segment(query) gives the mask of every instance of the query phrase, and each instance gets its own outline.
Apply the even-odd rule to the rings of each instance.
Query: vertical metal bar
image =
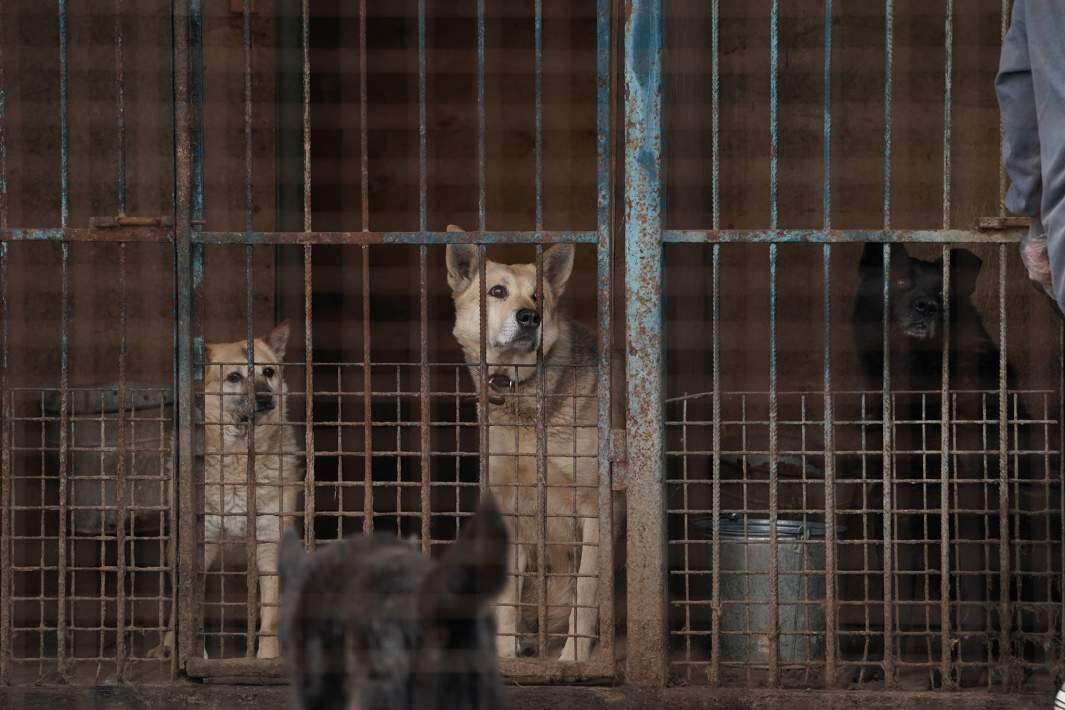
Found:
[[[951,291],[950,278],[950,248],[945,245],[942,251],[943,267],[943,342],[941,366],[940,420],[941,436],[940,449],[940,567],[941,585],[940,608],[940,673],[944,687],[951,683],[951,628],[949,608],[951,581],[950,558],[950,437],[951,433],[950,410],[950,326]],[[949,219],[949,212],[945,212],[945,219]]]
[[[310,550],[314,549],[315,535],[314,531],[315,515],[315,482],[314,400],[313,357],[313,310],[312,306],[313,284],[313,257],[311,244],[305,244],[303,252],[304,262],[304,346],[305,437],[304,446],[305,462],[303,528],[305,549]],[[310,221],[309,212],[305,212],[304,230],[310,232]]]
[[[1007,311],[1006,297],[1007,261],[1006,243],[998,247],[999,276],[998,291],[999,315],[999,384],[998,388],[999,506],[999,652],[998,662],[1008,664],[1012,655],[1010,640],[1011,623],[1009,586],[1010,578],[1010,542],[1009,509],[1008,406]]]
[[[710,684],[717,687],[720,683],[721,596],[720,592],[721,564],[721,415],[720,336],[720,244],[714,244],[712,248],[712,338],[713,364],[712,380],[713,394],[712,406],[713,410],[712,433],[713,442],[712,479],[712,524],[713,528],[712,551],[712,562],[711,651]]]
[[[176,467],[178,483],[180,535],[171,534],[171,541],[178,540],[180,557],[174,590],[179,609],[177,628],[180,635],[174,661],[182,667],[196,643],[199,623],[197,600],[197,497],[194,467],[195,443],[193,438],[194,378],[193,372],[192,309],[194,286],[191,223],[194,200],[194,183],[198,176],[196,155],[198,143],[193,140],[196,126],[197,102],[201,95],[201,64],[194,61],[201,41],[200,0],[180,0],[174,4],[173,25],[174,49],[175,213],[175,243],[174,247],[176,332],[175,374],[177,438]],[[172,543],[169,564],[175,569]]]
[[[487,393],[488,386],[487,338],[486,317],[487,313],[486,256],[485,245],[478,245],[479,283],[479,365],[478,407],[479,417],[479,468],[480,486],[482,494],[488,490],[489,478],[489,431],[488,427],[489,413]]]
[[[891,227],[891,167],[893,124],[893,27],[894,23],[893,10],[893,0],[885,0],[885,74],[884,97],[884,151],[883,174],[883,219],[885,231]]]
[[[57,666],[60,677],[65,679],[67,671],[67,650],[66,646],[67,620],[66,616],[67,530],[68,433],[69,419],[68,407],[69,365],[68,333],[69,311],[69,246],[65,242],[61,245],[62,255],[61,275],[60,412],[59,475],[59,503],[57,621]],[[60,222],[62,227],[67,227],[69,222],[69,160],[68,93],[68,41],[66,0],[58,0],[60,84]]]
[[[546,398],[543,349],[543,337],[537,343],[536,364],[537,375],[536,392],[536,488],[537,538],[536,543],[538,566],[538,589],[547,591],[546,558],[547,507],[546,432],[545,422],[546,412],[545,402]],[[546,658],[547,639],[546,626],[548,595],[543,592],[538,597],[537,606],[538,626],[537,633],[539,658]],[[543,288],[543,244],[536,244],[536,302],[540,304],[544,303]],[[539,210],[537,210],[537,226],[542,227]],[[547,327],[544,323],[541,330]]]
[[[943,269],[943,341],[941,370],[940,417],[941,438],[940,467],[940,570],[941,584],[940,607],[940,675],[945,688],[951,681],[951,629],[949,607],[951,581],[950,576],[950,467],[950,354],[951,332],[950,304],[951,284],[950,248],[946,245],[942,249]],[[953,30],[954,0],[946,0],[945,34],[943,168],[943,230],[949,230],[951,225],[952,131]]]
[[[118,409],[117,414],[118,456],[116,469],[117,509],[116,543],[117,547],[116,616],[117,637],[116,660],[119,679],[124,677],[127,651],[125,634],[126,618],[126,537],[127,507],[125,478],[126,472],[126,411],[127,305],[127,247],[123,242],[119,247],[120,279],[120,335]],[[118,213],[123,216],[126,212],[126,156],[124,67],[122,22],[123,16],[123,0],[115,0],[115,50],[118,139],[117,172],[117,191]]]
[[[1005,203],[1008,184],[1008,179],[1003,158],[1000,150],[999,155],[998,207],[999,217],[1007,214]],[[1000,21],[1000,44],[1004,41],[1009,28],[1011,0],[1001,0]],[[999,127],[999,140],[998,145],[1003,145],[1005,134],[1004,123],[1000,114]]]
[[[545,591],[539,595],[537,607],[538,621],[538,658],[545,658],[547,645],[546,622],[547,595],[546,552],[547,516],[547,487],[546,434],[545,420],[546,404],[543,340],[542,336],[538,341],[536,357],[537,379],[536,459],[537,473],[537,512],[538,520],[537,551],[539,582],[538,589]],[[534,148],[535,160],[534,177],[535,201],[534,228],[540,238],[543,227],[543,109],[542,84],[543,78],[542,37],[542,0],[534,0]],[[536,248],[536,303],[544,304],[543,287],[543,244],[538,241]],[[544,322],[542,331],[548,326]]]
[[[8,276],[8,258],[7,243],[0,243],[0,686],[9,683],[8,672],[11,638],[10,597],[12,592],[11,583],[11,536],[12,532],[11,489],[13,484],[10,463],[10,440],[7,432],[11,425],[8,407],[8,385],[9,313],[7,296]],[[0,229],[8,229],[7,155],[7,99],[2,41],[0,44]],[[0,1],[0,14],[6,10]]]
[[[430,538],[431,482],[430,451],[431,446],[430,427],[430,390],[428,312],[428,294],[429,282],[427,258],[429,249],[422,244],[419,248],[419,325],[420,347],[419,387],[421,488],[420,513],[420,539],[423,552],[430,553]],[[419,106],[419,231],[428,231],[427,134],[427,67],[426,44],[426,0],[418,0],[418,84]]]
[[[778,557],[777,535],[778,491],[777,461],[778,449],[777,412],[777,354],[776,331],[777,269],[777,244],[771,243],[769,247],[769,304],[768,321],[770,357],[769,362],[768,425],[769,447],[769,515],[770,519],[769,598],[769,634],[768,685],[774,688],[778,683],[779,640],[780,634],[779,618]],[[772,0],[770,12],[770,56],[769,79],[770,123],[770,230],[778,228],[778,100],[779,0]]]
[[[613,190],[611,164],[612,151],[611,138],[611,61],[612,55],[611,0],[597,0],[596,61],[597,83],[596,99],[597,103],[597,280],[598,284],[597,317],[598,357],[597,402],[599,493],[599,534],[597,550],[599,557],[599,640],[601,646],[612,650],[614,635],[614,570],[612,550],[613,530],[613,517],[610,452],[611,411],[612,279],[612,258],[611,199]]]
[[[823,419],[826,539],[826,591],[825,602],[826,630],[825,647],[826,651],[825,684],[829,689],[835,687],[837,680],[838,624],[837,620],[836,561],[835,441],[834,436],[834,403],[832,381],[831,266],[832,253],[830,243],[823,246],[823,269],[824,375],[823,386],[824,392]],[[825,230],[831,229],[832,208],[831,200],[832,74],[832,40],[833,0],[825,0],[824,40],[823,109],[823,222]]]
[[[890,271],[891,249],[890,244],[884,244],[883,322],[882,342],[884,355],[883,362],[883,470],[884,600],[884,671],[886,687],[892,688],[895,684],[894,637],[894,591],[893,587],[894,545],[892,528],[893,518],[893,418],[890,379],[889,333],[890,329]],[[891,164],[893,121],[893,0],[885,0],[885,60],[884,117],[883,209],[883,225],[885,230],[891,227]]]
[[[720,584],[720,521],[721,431],[720,418],[721,402],[720,379],[720,320],[719,316],[720,286],[720,244],[713,244],[712,249],[712,314],[713,400],[712,434],[713,442],[712,476],[711,607],[711,638],[709,680],[711,687],[717,687],[720,683],[720,647],[721,629]],[[720,228],[720,1],[713,0],[711,7],[711,42],[712,56],[711,75],[712,97],[712,225],[715,230]]]
[[[312,244],[304,244],[304,335],[305,451],[304,506],[304,548],[310,550],[314,548],[315,496],[314,389],[313,372],[313,310],[312,306],[313,288],[313,261]],[[302,82],[303,162],[303,232],[312,231],[312,189],[309,32],[309,0],[302,0],[301,15],[302,24],[301,31],[303,73]]]
[[[712,159],[711,190],[712,194],[712,225],[714,230],[720,229],[720,57],[720,0],[712,0],[711,11],[711,44],[712,54],[711,75],[712,101],[711,105]],[[715,641],[714,648],[718,645]]]
[[[893,468],[893,405],[890,380],[890,287],[891,245],[887,242],[883,246],[882,337],[883,353],[882,376],[882,410],[883,520],[882,525],[883,545],[884,649],[884,669],[885,683],[889,688],[895,685],[894,669],[894,598],[893,575],[894,560],[893,523],[893,495],[894,491]]]
[[[256,652],[256,633],[258,618],[258,607],[256,603],[259,580],[257,560],[257,508],[255,478],[255,447],[256,429],[254,416],[249,416],[247,432],[246,483],[247,505],[246,516],[247,584],[245,657],[253,657]],[[245,230],[249,234],[254,230],[253,161],[252,56],[251,0],[243,0],[244,108],[244,146]],[[250,406],[254,411],[254,366],[254,246],[249,243],[245,249],[246,325],[248,382]]]
[[[641,624],[631,624],[628,633],[627,678],[636,685],[662,686],[667,678],[666,553],[666,536],[663,480],[664,466],[662,323],[662,177],[660,163],[662,151],[661,120],[662,0],[629,0],[624,33],[625,130],[625,199],[627,347],[628,471],[627,499],[628,515],[628,597],[629,619],[641,619]]]
[[[486,148],[485,144],[486,130],[486,82],[485,78],[486,54],[485,0],[477,0],[477,124],[478,128],[477,139],[478,177],[478,231],[486,231]],[[480,264],[484,264],[484,255],[482,250]],[[486,415],[487,410],[482,408],[482,412]]]
[[[374,493],[372,471],[373,455],[371,351],[371,329],[369,247],[365,245],[361,246],[362,257],[363,395],[364,439],[364,488],[363,533],[368,534],[373,532]],[[360,159],[361,181],[361,231],[369,231],[367,91],[366,30],[366,0],[359,0],[360,71]]]

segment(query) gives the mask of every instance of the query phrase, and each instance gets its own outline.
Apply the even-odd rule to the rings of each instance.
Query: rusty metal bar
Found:
[[[371,361],[371,328],[369,246],[363,246],[361,250],[362,258],[361,262],[362,280],[361,290],[362,296],[362,321],[363,355],[362,365],[363,377],[363,422],[364,483],[363,532],[369,534],[373,532],[374,493],[372,472],[373,454],[372,395],[373,397]],[[368,212],[364,204],[364,218],[368,217]]]
[[[712,528],[711,573],[712,577],[711,600],[711,660],[709,679],[711,686],[718,687],[720,682],[721,596],[720,590],[721,580],[721,440],[721,387],[720,310],[720,245],[715,244],[712,248],[712,333],[711,337],[713,360],[712,384],[713,388],[712,401]]]
[[[62,261],[61,270],[60,401],[59,484],[59,518],[57,576],[57,651],[56,656],[58,675],[65,680],[67,675],[67,617],[66,613],[67,553],[67,529],[68,433],[69,423],[68,400],[69,374],[69,345],[68,336],[69,314],[69,246],[65,243],[61,245]],[[68,227],[69,215],[69,141],[68,72],[68,37],[66,0],[58,0],[59,61],[60,165],[60,227]]]
[[[883,426],[883,503],[884,565],[884,672],[886,688],[895,687],[894,571],[893,510],[894,485],[893,470],[893,430],[894,420],[890,382],[890,246],[885,244],[883,254],[884,261],[883,322],[882,342],[883,346],[883,402],[882,406]],[[894,16],[893,0],[885,0],[885,64],[884,109],[883,216],[884,231],[891,229],[891,167],[893,120],[893,38]]]
[[[363,367],[364,486],[363,533],[369,534],[373,532],[373,500],[374,496],[372,471],[373,455],[371,345],[371,330],[369,245],[362,244],[362,309]],[[361,227],[363,232],[369,231],[368,158],[368,138],[366,32],[366,0],[359,0],[359,65],[360,87],[360,162],[361,184]]]
[[[940,470],[940,575],[941,579],[940,610],[940,671],[942,686],[949,687],[951,678],[950,567],[950,475],[951,471],[950,446],[951,422],[950,391],[951,285],[950,247],[945,244],[942,249],[943,271],[943,342],[941,367],[940,420],[941,435]],[[954,0],[946,0],[944,53],[943,204],[942,226],[944,231],[951,229],[952,169],[952,90],[953,68],[953,22]]]
[[[613,261],[611,211],[613,190],[611,164],[612,153],[611,93],[612,23],[611,0],[597,0],[596,59],[597,87],[596,91],[597,171],[597,329],[598,351],[597,405],[599,492],[599,536],[597,541],[599,585],[599,644],[607,649],[614,648],[614,606],[613,515],[610,448],[611,404],[612,286]],[[609,656],[613,670],[613,653]]]
[[[127,652],[126,643],[126,526],[127,522],[126,475],[126,458],[127,450],[126,427],[128,302],[127,253],[126,244],[121,244],[119,248],[120,317],[119,377],[117,419],[117,438],[118,450],[115,485],[117,494],[116,531],[117,559],[116,606],[116,628],[117,637],[116,660],[119,679],[124,677]]]
[[[489,414],[487,392],[488,387],[487,332],[486,328],[487,304],[486,251],[484,245],[478,245],[479,295],[479,332],[480,336],[479,353],[478,410],[479,442],[479,474],[482,493],[488,490],[489,478],[489,435],[488,424]]]
[[[1000,243],[1014,244],[1019,242],[1025,232],[1008,227],[1006,231],[958,230],[899,230],[887,228],[879,230],[801,229],[751,230],[664,230],[663,241],[668,244],[685,243],[854,243],[878,242],[899,243],[962,243],[966,244],[983,243],[995,244]]]
[[[50,241],[59,242],[167,242],[172,240],[174,231],[167,227],[131,227],[122,226],[115,228],[91,227],[87,228],[71,227],[45,228],[0,228],[0,242],[19,242],[23,241],[40,242]]]
[[[1010,642],[1011,626],[1010,603],[1010,537],[1009,514],[1009,436],[1007,334],[1007,304],[1006,300],[1007,258],[1006,245],[1000,245],[998,250],[999,360],[998,404],[999,522],[999,645],[998,663],[1009,664],[1013,654]],[[1018,565],[1018,574],[1024,573]]]
[[[769,309],[768,313],[769,377],[768,410],[769,462],[769,533],[770,545],[769,568],[769,622],[768,685],[775,688],[779,682],[779,646],[780,630],[779,607],[779,553],[777,541],[778,491],[777,358],[776,315],[777,287],[777,245],[772,242],[769,246]],[[772,0],[770,10],[769,110],[770,116],[770,183],[769,220],[771,230],[778,227],[778,65],[779,41],[778,26],[779,0]]]
[[[628,626],[627,679],[636,685],[661,687],[667,680],[666,546],[664,470],[662,319],[662,196],[661,73],[663,21],[661,0],[629,0],[624,33],[626,306],[628,330],[627,389],[628,426],[627,483],[628,533],[627,598],[630,620],[641,620]]]
[[[712,245],[712,326],[711,341],[713,374],[712,417],[712,513],[711,568],[711,636],[709,682],[712,687],[720,686],[721,607],[720,588],[721,547],[720,538],[721,498],[721,428],[720,424],[721,402],[720,358],[720,245],[716,243]],[[712,158],[712,226],[714,231],[720,230],[720,1],[713,0],[711,7],[711,49],[712,53],[711,76],[712,100],[711,108]]]
[[[310,550],[314,549],[315,493],[314,391],[313,367],[314,363],[313,342],[313,257],[311,244],[305,244],[303,249],[304,259],[304,346],[305,460],[303,528],[305,549]],[[301,13],[302,77],[303,201],[303,229],[306,234],[312,230],[312,180],[310,90],[309,27],[309,0],[302,0]]]
[[[429,336],[428,293],[429,286],[428,265],[428,248],[421,244],[418,248],[419,270],[419,388],[421,493],[420,500],[420,539],[422,551],[428,555],[431,545],[431,476],[430,453],[431,446],[430,423],[431,419],[430,404]],[[428,231],[428,196],[427,101],[426,0],[418,0],[418,76],[419,124],[419,231]]]
[[[536,542],[537,558],[538,587],[540,591],[537,602],[537,613],[538,621],[537,636],[538,658],[546,658],[547,639],[546,628],[546,611],[548,600],[547,590],[546,551],[547,517],[547,485],[546,428],[545,424],[546,404],[543,340],[542,334],[537,343],[536,362],[537,381],[536,386],[536,490],[537,538]],[[535,292],[537,304],[544,304],[543,277],[543,245],[536,245],[536,279]],[[520,439],[515,435],[515,450],[520,451]],[[540,224],[541,212],[537,208],[537,223]],[[541,334],[546,328],[546,323],[541,324]],[[574,472],[576,478],[576,466]]]
[[[950,249],[945,244],[942,250],[943,306],[943,342],[941,366],[940,418],[941,436],[940,449],[940,568],[941,584],[940,607],[940,670],[943,687],[950,685],[951,652],[950,593],[951,585],[950,562],[950,437],[951,433],[950,398],[950,327],[951,290],[950,274]],[[944,212],[944,219],[949,221],[949,212]]]
[[[377,232],[365,231],[332,232],[196,232],[195,239],[196,243],[213,244],[241,244],[252,243],[260,245],[306,244],[369,245],[387,244],[406,245],[485,244],[531,244],[574,243],[595,244],[598,234],[594,231],[491,231],[445,232],[416,231],[412,232]],[[0,232],[0,241],[4,236]]]
[[[202,32],[200,0],[180,0],[174,4],[173,23],[174,49],[175,210],[174,215],[175,232],[174,247],[176,330],[175,376],[175,410],[177,446],[176,457],[177,485],[170,488],[179,494],[179,535],[171,535],[170,569],[179,571],[174,588],[179,613],[176,630],[180,635],[176,652],[171,654],[178,667],[184,668],[199,637],[197,540],[198,534],[196,476],[194,468],[195,444],[193,433],[195,398],[193,331],[193,296],[196,283],[194,269],[196,258],[192,241],[192,218],[197,208],[202,211],[202,143],[199,139],[199,108],[202,97]],[[179,547],[179,563],[174,568],[174,547]],[[174,632],[174,619],[170,618],[170,631]]]
[[[998,217],[1005,217],[1007,213],[1005,202],[1008,185],[1008,177],[1006,171],[1005,162],[1000,150],[999,159],[998,204]],[[1011,0],[1001,0],[1000,21],[1000,44],[1004,41],[1009,28]],[[1004,123],[1000,114],[999,121],[999,138],[998,145],[1004,145],[1005,131]]]
[[[546,624],[548,596],[547,592],[546,547],[547,523],[547,464],[546,449],[547,445],[545,419],[546,413],[545,371],[542,333],[546,330],[547,324],[541,323],[541,336],[538,340],[536,356],[537,385],[536,389],[537,405],[536,433],[537,507],[537,528],[538,588],[540,592],[537,605],[538,625],[538,658],[546,658],[547,641]],[[534,0],[533,12],[534,38],[534,187],[535,194],[534,229],[538,232],[543,230],[543,57],[542,0]],[[536,258],[536,304],[545,303],[543,285],[543,246],[540,242],[535,248]],[[576,481],[576,461],[574,461],[574,475]]]
[[[126,404],[127,316],[127,249],[125,243],[119,243],[120,324],[119,376],[117,422],[118,454],[116,469],[117,512],[116,517],[117,572],[116,593],[116,656],[117,674],[120,679],[124,678],[127,652],[126,643],[126,543],[127,503],[125,494],[126,458]],[[126,159],[125,92],[122,19],[123,15],[123,0],[115,0],[115,50],[118,142],[117,169],[117,201],[119,214],[126,214]]]
[[[824,329],[824,378],[823,382],[824,396],[823,415],[825,510],[826,587],[825,606],[826,627],[825,646],[825,686],[832,689],[837,685],[839,644],[838,635],[836,577],[837,566],[836,557],[835,443],[834,408],[832,378],[831,262],[832,246],[827,243],[822,247],[823,267],[823,301],[822,306]],[[831,198],[832,76],[832,40],[833,0],[825,0],[823,97],[823,183],[822,200],[823,224],[825,231],[831,228],[832,203]]]
[[[256,431],[255,417],[249,415],[247,433],[246,486],[247,501],[245,541],[247,558],[246,571],[247,578],[246,637],[245,657],[255,657],[258,619],[258,606],[256,602],[259,584],[259,574],[257,560],[257,489],[255,485],[256,457],[255,445]],[[243,45],[244,67],[243,72],[244,90],[244,147],[245,229],[250,232],[254,229],[253,164],[252,51],[251,0],[243,0]],[[247,363],[251,412],[255,409],[254,376],[255,371],[254,344],[254,245],[248,244],[245,249],[245,262]]]
[[[478,230],[482,232],[487,231],[486,220],[486,131],[487,127],[486,108],[486,82],[485,78],[486,60],[486,39],[485,0],[477,0],[476,10],[477,20],[477,151],[478,219]],[[482,265],[484,262],[483,249],[480,254]],[[482,415],[486,416],[487,408],[482,408]],[[481,454],[486,454],[486,448]],[[482,307],[481,314],[485,313]]]
[[[10,459],[11,440],[9,434],[10,421],[8,383],[9,320],[8,291],[8,245],[0,242],[0,686],[8,684],[11,652],[11,628],[10,599],[12,592],[12,495],[13,477]],[[7,147],[7,95],[3,50],[0,45],[0,232],[8,228]],[[6,9],[0,1],[0,14]]]

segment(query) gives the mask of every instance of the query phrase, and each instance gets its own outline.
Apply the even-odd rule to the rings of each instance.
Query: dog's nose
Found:
[[[931,316],[938,312],[938,305],[934,300],[926,298],[918,298],[913,302],[912,307],[916,313],[922,316]]]
[[[269,409],[273,407],[273,395],[272,391],[268,390],[257,389],[255,394],[256,406],[257,410]]]
[[[533,309],[520,309],[516,314],[516,319],[519,326],[526,328],[534,328],[539,326],[541,321],[539,313]]]

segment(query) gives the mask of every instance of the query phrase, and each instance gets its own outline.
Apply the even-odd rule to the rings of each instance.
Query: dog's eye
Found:
[[[275,373],[275,369],[271,367],[267,367],[263,369],[263,373],[264,377],[268,378],[268,379],[273,377]]]
[[[907,280],[900,278],[895,281],[895,287],[902,289],[908,288],[909,285]]]
[[[242,374],[238,372],[234,371],[229,374],[226,379],[232,383],[239,383],[243,378]]]
[[[495,285],[490,289],[488,293],[495,298],[499,299],[503,299],[507,298],[508,294],[507,290],[504,286],[500,285]]]

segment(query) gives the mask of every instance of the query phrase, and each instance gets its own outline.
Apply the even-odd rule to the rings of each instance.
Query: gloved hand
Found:
[[[1052,278],[1048,255],[1047,236],[1039,220],[1034,219],[1027,235],[1020,241],[1020,251],[1022,260],[1027,270],[1029,279],[1041,287],[1047,295],[1053,299]]]

